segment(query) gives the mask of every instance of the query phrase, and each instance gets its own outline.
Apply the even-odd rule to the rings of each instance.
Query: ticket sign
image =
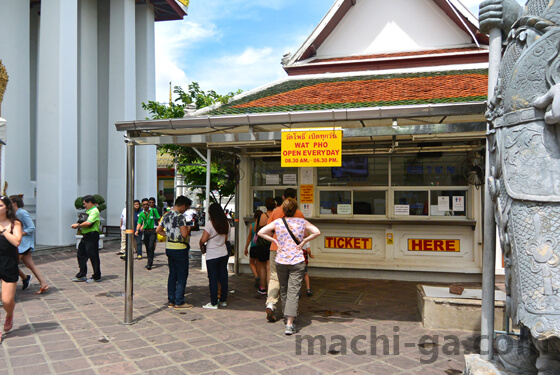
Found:
[[[372,238],[348,237],[325,237],[325,248],[350,249],[372,250]]]
[[[342,130],[331,129],[313,130],[292,130],[282,131],[281,146],[281,167],[338,167],[342,166]]]
[[[454,252],[460,252],[460,240],[434,239],[408,239],[408,251],[431,251]]]

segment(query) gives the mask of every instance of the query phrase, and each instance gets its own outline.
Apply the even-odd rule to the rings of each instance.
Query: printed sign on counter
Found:
[[[314,185],[300,185],[300,203],[314,203]]]
[[[464,211],[464,197],[462,196],[454,196],[452,197],[453,203],[453,211]]]
[[[352,205],[350,204],[337,204],[337,214],[342,215],[351,215],[352,213]]]
[[[280,183],[280,178],[278,174],[267,174],[266,177],[266,185],[279,185]]]
[[[460,240],[436,239],[408,239],[408,251],[430,251],[453,252],[460,252]]]
[[[313,168],[307,167],[303,168],[300,168],[301,176],[301,184],[304,185],[314,184],[313,177]]]
[[[410,208],[409,210],[409,205],[394,205],[394,214],[397,216],[409,216]]]
[[[281,167],[340,167],[342,164],[342,130],[339,128],[322,128],[320,129],[308,129],[294,130],[292,129],[282,130],[281,139]]]
[[[372,250],[372,238],[348,237],[325,237],[325,248],[350,249]]]

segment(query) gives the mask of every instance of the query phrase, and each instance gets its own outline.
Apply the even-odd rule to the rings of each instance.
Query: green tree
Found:
[[[225,104],[235,95],[241,93],[242,89],[222,96],[211,90],[206,92],[201,89],[198,83],[192,81],[186,92],[179,86],[174,86],[174,93],[179,96],[174,102],[167,105],[152,101],[142,104],[143,109],[148,111],[153,119],[176,118],[183,117],[185,108],[187,104],[195,103],[197,110],[219,102]],[[233,197],[238,180],[238,160],[235,154],[224,151],[212,150],[211,167],[210,198],[221,205],[223,197]],[[167,153],[176,157],[177,163],[190,165],[182,165],[178,166],[178,172],[184,176],[185,185],[206,185],[206,165],[193,165],[194,164],[206,164],[191,147],[172,144],[166,144],[157,148],[161,154]],[[218,191],[218,196],[214,195],[212,191]],[[204,194],[200,194],[200,198],[204,198]]]

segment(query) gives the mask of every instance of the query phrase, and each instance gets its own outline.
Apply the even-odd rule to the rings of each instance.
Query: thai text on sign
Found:
[[[330,128],[324,128],[312,130],[307,129],[301,130],[283,130],[281,141],[281,167],[334,167],[342,165],[342,130]]]
[[[348,237],[325,237],[325,248],[353,249],[372,250],[372,238]]]
[[[460,252],[460,240],[433,239],[408,239],[408,251],[431,251],[454,252]]]
[[[300,185],[300,203],[314,203],[314,185],[312,185],[306,184],[308,185]]]

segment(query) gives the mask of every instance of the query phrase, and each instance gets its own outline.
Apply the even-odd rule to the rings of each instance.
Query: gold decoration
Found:
[[[4,93],[6,89],[8,81],[8,76],[7,71],[5,67],[2,63],[2,60],[0,60],[0,116],[1,114],[1,105],[3,98]]]

